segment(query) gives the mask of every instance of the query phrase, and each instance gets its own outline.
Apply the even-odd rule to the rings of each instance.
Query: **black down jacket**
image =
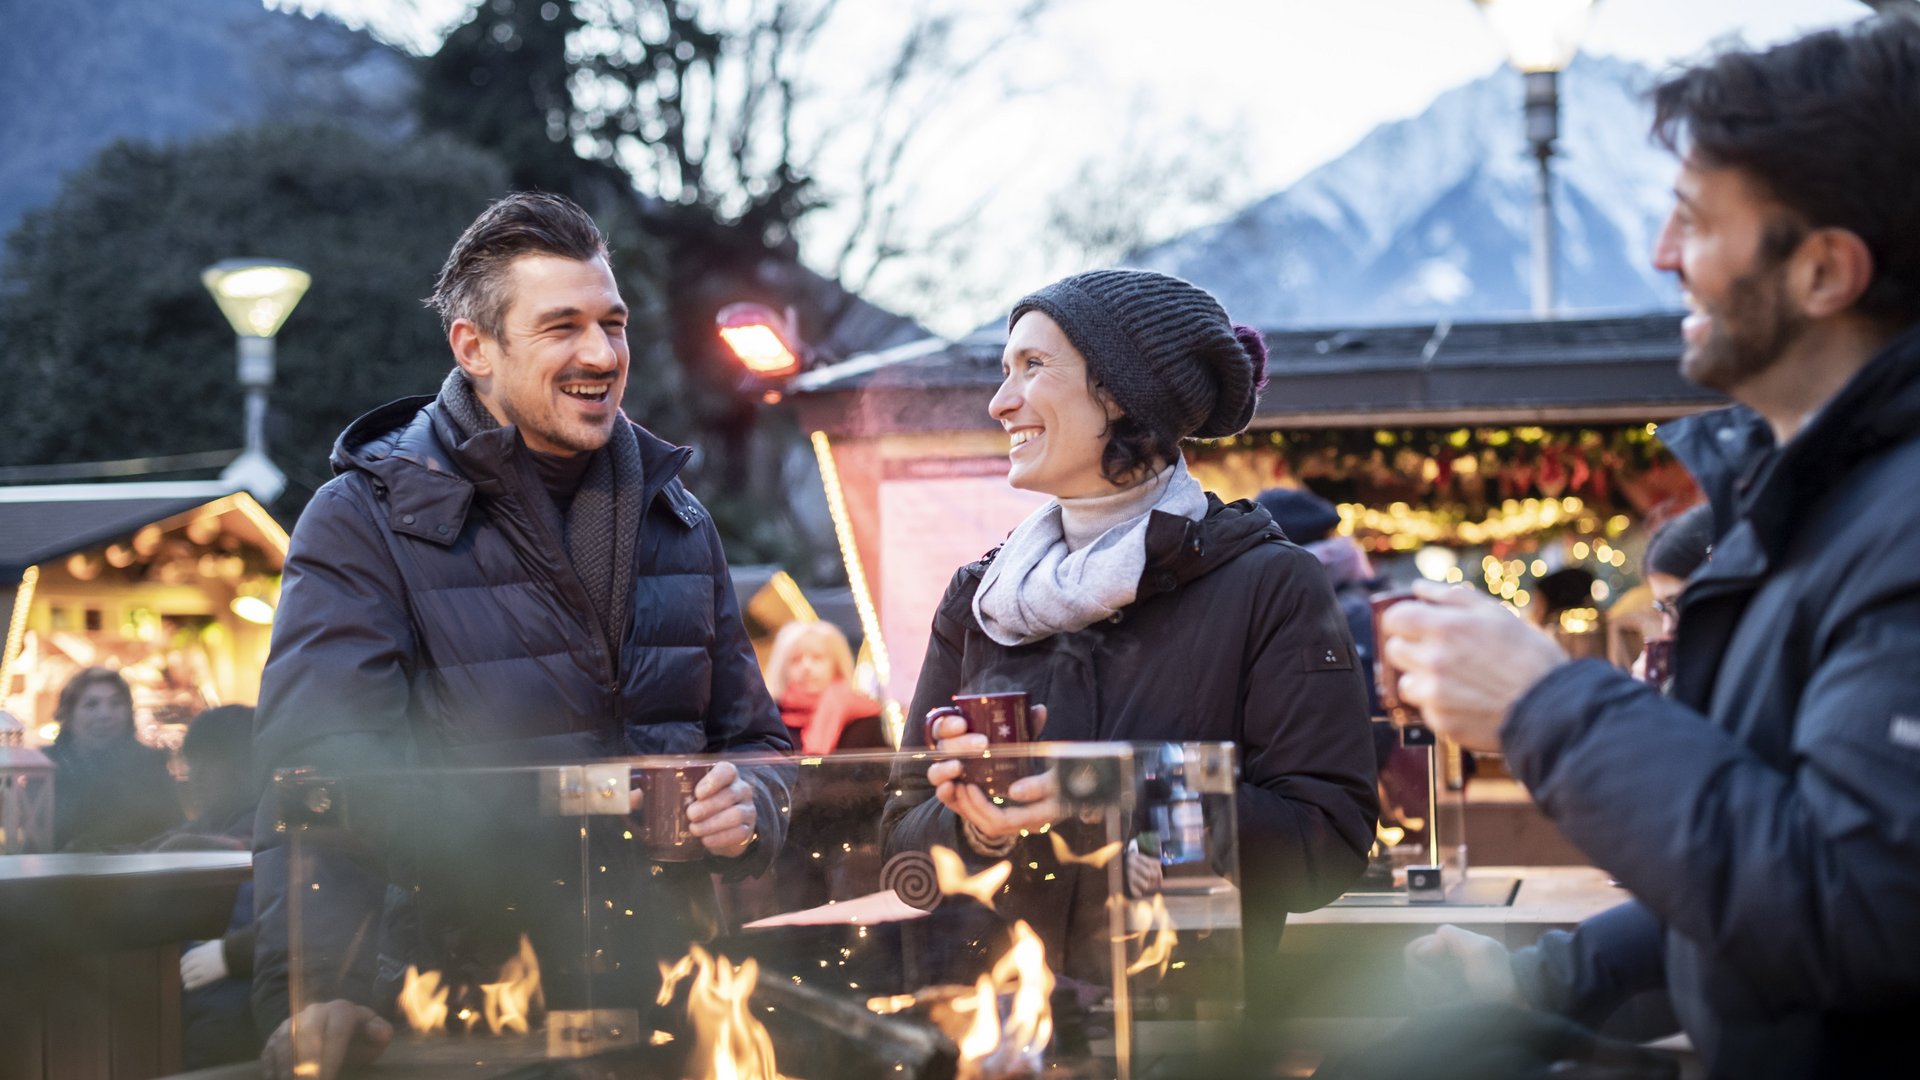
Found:
[[[1738,407],[1665,425],[1659,434],[1696,475],[1714,503],[1720,537],[1680,600],[1672,701],[1598,661],[1563,664],[1514,705],[1501,734],[1510,765],[1566,835],[1626,886],[1665,928],[1665,978],[1676,1014],[1716,1077],[1905,1075],[1920,1055],[1920,1030],[1911,1019],[1920,999],[1920,561],[1912,553],[1920,527],[1920,327],[1883,349],[1791,442],[1777,449],[1757,415]],[[1646,971],[1646,958],[1613,954],[1658,949],[1655,934],[1624,934],[1595,944],[1577,998],[1612,985],[1624,993],[1645,982],[1608,973]]]
[[[1136,600],[1111,620],[1024,646],[1002,646],[983,634],[971,604],[990,557],[958,570],[939,608],[905,732],[906,746],[924,745],[923,714],[966,690],[1019,688],[1048,710],[1045,740],[1217,741],[1237,744],[1241,769],[1237,806],[1249,988],[1264,993],[1287,912],[1313,910],[1338,896],[1361,875],[1374,837],[1378,806],[1366,691],[1347,625],[1324,571],[1313,556],[1286,540],[1267,512],[1246,501],[1225,505],[1209,493],[1209,513],[1199,522],[1155,512],[1147,530],[1148,556]],[[1079,921],[1104,934],[1104,874],[1069,906],[1058,901],[1071,889],[1037,883],[1079,876],[1058,863],[1045,837],[1023,839],[1013,858],[1015,891],[1030,878],[1045,907],[1029,913],[1050,948],[1079,937]],[[934,798],[922,768],[904,770],[886,817],[887,853],[942,845],[971,856],[954,815]],[[1085,968],[1069,955],[1065,970],[1082,975]]]
[[[646,478],[628,621],[614,657],[560,539],[560,517],[512,428],[490,430],[462,443],[433,398],[396,401],[353,423],[332,454],[336,477],[318,491],[294,530],[258,713],[255,763],[266,769],[303,766],[347,774],[412,766],[519,765],[630,755],[791,749],[742,626],[719,539],[709,515],[675,477],[689,455],[636,426]],[[327,886],[308,900],[302,921],[309,999],[340,996],[369,1002],[423,931],[388,888],[407,871],[352,850],[319,853],[301,877]],[[269,795],[256,834],[257,907],[261,929],[255,991],[257,1018],[270,1025],[287,1011],[288,866],[283,817]],[[698,924],[711,910],[711,866],[693,861],[637,870],[660,886],[634,901],[648,921]],[[778,769],[744,772],[755,790],[761,842],[725,870],[754,873],[784,836],[785,777]],[[540,815],[536,798],[514,799],[503,780],[475,783],[470,812],[444,812],[450,829],[477,816],[503,828]],[[466,863],[505,866],[551,853],[517,850],[502,837],[465,856]],[[365,912],[383,907],[377,972]]]

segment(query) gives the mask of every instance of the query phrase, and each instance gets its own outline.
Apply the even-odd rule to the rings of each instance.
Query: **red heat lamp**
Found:
[[[753,302],[736,302],[721,308],[715,318],[719,336],[751,378],[764,382],[782,380],[797,374],[805,367],[804,349],[796,346],[797,336],[793,330],[794,319],[791,311],[783,314],[764,304]]]

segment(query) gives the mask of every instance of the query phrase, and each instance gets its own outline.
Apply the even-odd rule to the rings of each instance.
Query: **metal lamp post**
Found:
[[[1511,64],[1522,73],[1525,86],[1524,104],[1526,137],[1536,165],[1531,245],[1532,252],[1531,305],[1535,318],[1551,317],[1555,304],[1555,228],[1553,215],[1551,162],[1558,133],[1558,75],[1577,54],[1595,0],[1474,0],[1505,45]]]
[[[285,476],[266,454],[264,431],[267,395],[275,376],[274,336],[308,289],[311,279],[306,271],[283,261],[252,258],[222,260],[203,270],[202,280],[237,334],[237,377],[246,394],[244,451],[221,473],[221,480],[246,490],[263,504],[272,502],[285,488]]]

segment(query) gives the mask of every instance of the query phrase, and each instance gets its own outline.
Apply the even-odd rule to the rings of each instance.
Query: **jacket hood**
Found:
[[[432,394],[403,398],[376,408],[352,422],[337,439],[329,459],[335,475],[363,472],[386,491],[395,530],[444,544],[457,538],[474,495],[517,489],[521,484],[514,464],[519,440],[513,427],[497,427],[460,442],[460,434]],[[703,518],[702,508],[675,478],[693,454],[690,448],[674,446],[620,413],[620,420],[634,428],[645,477],[644,498],[665,497],[667,508],[689,528]]]

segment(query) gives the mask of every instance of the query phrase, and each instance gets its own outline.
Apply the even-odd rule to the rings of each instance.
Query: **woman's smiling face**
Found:
[[[1119,487],[1105,478],[1100,467],[1111,421],[1122,415],[1117,405],[1093,390],[1086,360],[1052,318],[1039,311],[1028,311],[1014,324],[1002,357],[1003,380],[990,404],[990,413],[1011,437],[1009,482],[1012,487],[1062,498],[1109,494]]]

